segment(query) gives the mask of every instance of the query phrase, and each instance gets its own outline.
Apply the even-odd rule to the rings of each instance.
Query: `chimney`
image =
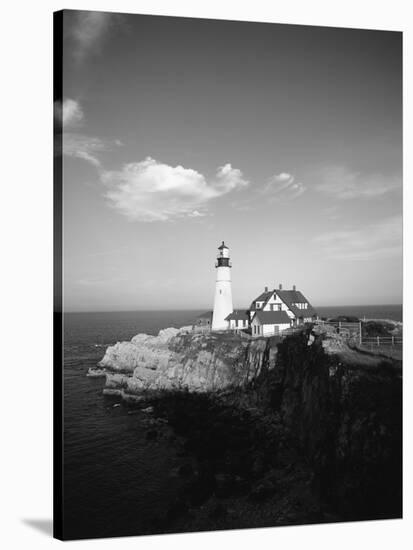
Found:
[[[293,285],[293,291],[296,291],[296,285]]]
[[[282,285],[280,282],[279,286],[279,290],[282,290]]]
[[[268,292],[268,286],[265,286],[265,292]]]

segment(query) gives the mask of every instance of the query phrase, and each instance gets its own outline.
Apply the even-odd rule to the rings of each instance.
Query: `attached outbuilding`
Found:
[[[224,319],[229,323],[229,329],[235,330],[236,329],[244,329],[248,328],[249,324],[249,315],[248,311],[244,310],[235,310]]]
[[[260,310],[255,312],[251,324],[252,336],[263,336],[276,335],[280,334],[285,330],[291,327],[291,320],[286,311],[266,311]]]

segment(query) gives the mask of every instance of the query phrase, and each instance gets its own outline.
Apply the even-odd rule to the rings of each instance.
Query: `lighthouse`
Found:
[[[229,255],[229,249],[225,244],[223,240],[221,245],[218,249],[219,253],[218,252],[217,260],[215,265],[216,269],[216,280],[214,304],[212,323],[212,330],[224,330],[228,328],[229,323],[225,320],[227,316],[233,312],[231,280],[231,267]]]

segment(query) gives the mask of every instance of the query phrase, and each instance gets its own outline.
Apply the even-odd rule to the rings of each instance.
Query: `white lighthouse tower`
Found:
[[[219,252],[217,258],[216,266],[217,271],[213,314],[212,321],[212,330],[226,330],[229,326],[229,322],[224,319],[233,312],[231,277],[231,267],[228,248],[222,240],[222,245],[218,248]]]

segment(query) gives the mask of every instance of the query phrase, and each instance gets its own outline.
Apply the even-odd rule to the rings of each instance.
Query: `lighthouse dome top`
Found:
[[[222,243],[218,248],[218,250],[228,249],[228,248],[225,244],[223,240]]]

